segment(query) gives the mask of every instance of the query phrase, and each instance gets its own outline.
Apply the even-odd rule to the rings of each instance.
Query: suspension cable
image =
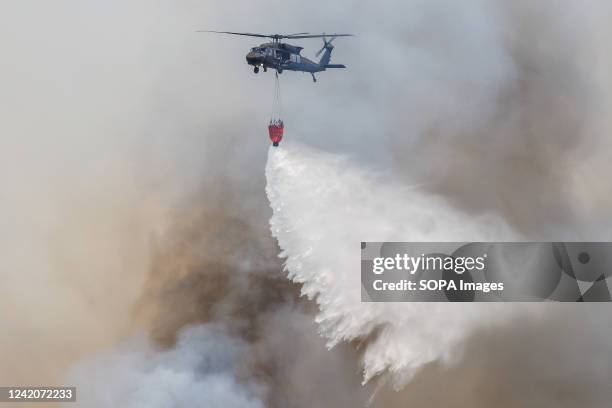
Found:
[[[272,106],[272,120],[277,120],[281,119],[282,113],[282,106],[280,86],[280,81],[279,76],[277,71],[275,74],[275,85],[274,96]]]

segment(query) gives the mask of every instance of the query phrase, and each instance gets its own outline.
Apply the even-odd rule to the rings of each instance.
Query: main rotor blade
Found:
[[[268,38],[272,38],[275,36],[252,33],[247,33],[231,32],[217,31],[201,30],[196,31],[199,32],[213,33],[228,34],[235,35],[248,36],[255,37]]]
[[[265,38],[270,38],[278,40],[287,38],[288,39],[320,38],[331,37],[338,37],[355,36],[352,34],[325,34],[313,35],[306,33],[299,33],[287,35],[277,34],[272,35],[268,35],[253,33],[232,32],[222,31],[203,30],[199,30],[196,32],[215,33],[235,35],[256,37]]]
[[[284,36],[284,38],[291,38],[295,39],[304,38],[314,38],[335,37],[340,37],[355,36],[352,34],[322,34],[318,35],[296,35]]]

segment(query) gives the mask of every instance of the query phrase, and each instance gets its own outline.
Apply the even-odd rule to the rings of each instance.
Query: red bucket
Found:
[[[273,142],[273,146],[278,146],[280,141],[282,140],[284,131],[284,123],[280,120],[276,121],[271,121],[268,127],[269,135],[270,140]]]

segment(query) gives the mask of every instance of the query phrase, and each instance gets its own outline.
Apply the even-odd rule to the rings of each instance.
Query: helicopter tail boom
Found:
[[[323,67],[325,68],[345,68],[347,67],[343,64],[328,64]]]

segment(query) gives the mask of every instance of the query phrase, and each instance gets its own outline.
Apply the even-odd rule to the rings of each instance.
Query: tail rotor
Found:
[[[331,44],[334,40],[334,39],[338,37],[339,36],[332,36],[328,41],[326,36],[324,32],[322,37],[324,44],[322,48],[316,53],[316,57],[319,57],[324,50],[329,49],[331,50],[335,47]]]

